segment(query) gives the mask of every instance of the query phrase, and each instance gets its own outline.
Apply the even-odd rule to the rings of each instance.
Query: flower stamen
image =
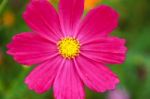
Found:
[[[59,52],[64,58],[69,59],[70,59],[74,58],[79,55],[80,49],[80,44],[78,40],[74,38],[70,37],[66,37],[66,38],[61,39],[57,44]]]

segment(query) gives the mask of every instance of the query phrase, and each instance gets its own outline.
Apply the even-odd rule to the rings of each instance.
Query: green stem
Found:
[[[6,5],[8,1],[9,0],[3,0],[0,5],[0,13],[1,15],[2,11]]]

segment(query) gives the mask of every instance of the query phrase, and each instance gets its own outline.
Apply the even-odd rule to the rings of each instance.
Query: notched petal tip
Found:
[[[112,7],[107,5],[102,4],[104,5],[97,6],[101,8],[101,9],[105,9],[105,11],[107,11],[111,12],[111,13],[114,17],[118,17],[118,19],[120,15],[118,15],[120,14],[116,11],[117,10]]]
[[[6,45],[6,48],[9,50],[11,47],[11,43],[13,42],[9,43]]]
[[[96,89],[96,92],[100,93],[104,93],[108,91],[116,89],[116,88],[120,82],[121,81],[117,78],[115,79],[113,79],[115,80],[110,83],[113,83],[106,88],[102,90],[97,91]]]
[[[47,91],[42,91],[34,89],[29,83],[25,82],[25,83],[29,89],[30,90],[38,94],[42,94],[46,92]]]
[[[112,84],[112,88],[111,86],[108,90],[114,90],[120,82],[120,79],[119,81],[118,77],[114,80],[114,84]]]
[[[30,90],[31,90],[36,93],[38,94],[42,94],[48,91],[42,88],[41,86],[41,89],[39,85],[38,87],[39,87],[38,89],[35,82],[34,84],[30,82],[33,82],[30,80],[33,80],[27,77],[26,78],[24,81],[24,82],[27,86],[29,89]]]

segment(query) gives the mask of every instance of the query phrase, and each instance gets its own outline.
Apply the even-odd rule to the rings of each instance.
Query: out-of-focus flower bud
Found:
[[[85,10],[89,10],[95,7],[96,4],[101,2],[103,0],[85,0]]]
[[[2,22],[4,26],[9,27],[13,26],[15,22],[15,16],[13,12],[11,11],[5,11],[2,18]]]

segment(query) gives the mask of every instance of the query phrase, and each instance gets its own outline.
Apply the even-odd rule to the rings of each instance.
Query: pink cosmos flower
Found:
[[[125,40],[115,37],[109,36],[110,32],[111,32],[117,27],[118,23],[118,15],[116,11],[109,7],[105,5],[99,6],[93,9],[87,14],[85,18],[82,18],[83,13],[84,9],[84,0],[60,0],[58,11],[58,13],[50,3],[46,0],[32,0],[27,7],[23,15],[24,19],[28,25],[32,30],[32,32],[25,32],[18,34],[14,36],[12,42],[8,46],[8,54],[12,55],[16,61],[22,64],[29,65],[38,65],[28,76],[25,80],[25,82],[31,90],[33,90],[38,93],[42,93],[48,90],[53,87],[54,93],[56,99],[85,99],[84,87],[85,85],[91,89],[97,92],[103,92],[109,90],[114,89],[116,85],[120,82],[118,78],[105,64],[121,64],[125,59],[125,54],[127,49],[125,46]]]

